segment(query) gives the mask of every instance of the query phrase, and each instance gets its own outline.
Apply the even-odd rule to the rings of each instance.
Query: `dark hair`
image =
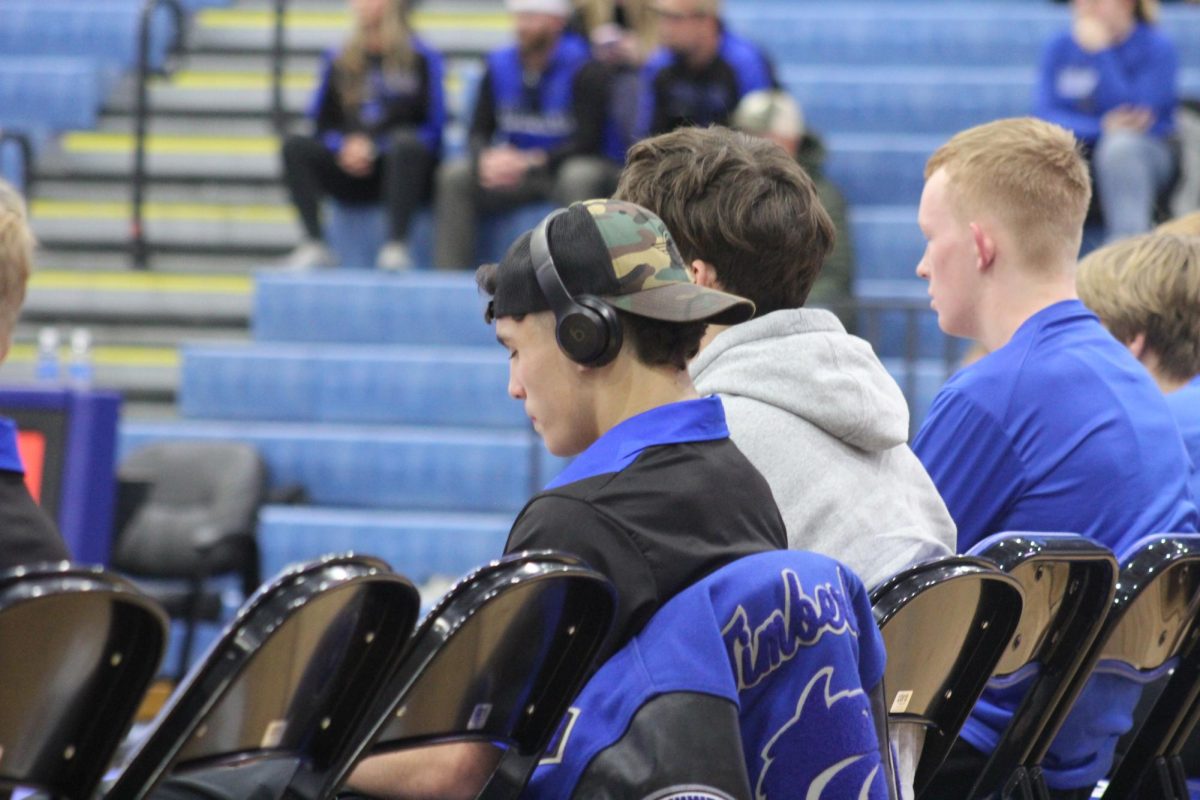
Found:
[[[818,197],[813,181],[796,161],[775,143],[716,126],[705,129],[685,128],[638,142],[631,148],[614,197],[641,205],[658,214],[670,231],[686,263],[700,259],[712,264],[723,289],[754,301],[758,316],[803,305],[835,240],[835,227]]]
[[[679,323],[656,320],[617,310],[617,316],[621,323],[625,340],[633,346],[636,359],[647,366],[671,366],[679,370],[686,370],[688,362],[697,354],[708,323],[703,321]],[[475,273],[476,282],[481,292],[489,298],[484,314],[484,321],[491,325],[495,320],[491,299],[495,294],[499,264],[492,263],[480,266]],[[514,319],[521,319],[525,315],[517,315]]]

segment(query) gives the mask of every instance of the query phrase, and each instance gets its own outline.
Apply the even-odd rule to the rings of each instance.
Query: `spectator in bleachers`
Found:
[[[510,395],[521,402],[550,453],[576,457],[567,469],[528,502],[512,526],[506,551],[550,548],[575,553],[613,582],[617,597],[615,624],[598,657],[601,662],[635,635],[663,603],[700,578],[744,555],[786,547],[786,531],[768,484],[729,437],[721,398],[699,396],[688,374],[687,362],[698,350],[708,322],[735,324],[753,315],[753,305],[745,299],[694,284],[663,222],[641,207],[616,200],[593,200],[574,205],[513,244],[500,264],[480,267],[476,279],[490,299],[487,314],[510,358]],[[488,745],[470,744],[396,753],[367,760],[355,771],[354,787],[379,797],[472,797],[496,757]],[[535,263],[533,237],[543,231],[548,260]],[[585,296],[592,310],[586,321],[571,305]],[[405,792],[410,780],[421,780],[425,795]],[[455,784],[460,769],[476,784]]]
[[[1051,39],[1043,54],[1034,105],[1036,115],[1071,130],[1086,146],[1096,184],[1096,195],[1109,241],[1150,230],[1156,205],[1173,180],[1177,163],[1171,140],[1175,130],[1178,60],[1173,43],[1153,24],[1157,8],[1155,0],[1073,0],[1073,27]]]
[[[316,136],[288,136],[282,148],[284,179],[304,229],[305,240],[289,255],[288,265],[297,268],[332,266],[335,258],[323,241],[319,204],[325,195],[352,205],[383,201],[388,217],[388,241],[380,251],[376,267],[397,271],[412,266],[407,244],[410,221],[419,204],[428,198],[434,169],[440,151],[444,116],[441,57],[414,34],[409,24],[407,0],[351,0],[355,21],[354,31],[340,52],[326,54],[320,84],[311,108]]]
[[[647,59],[657,46],[656,18],[650,0],[577,0],[568,28],[587,39],[591,44],[592,60],[584,69],[597,71],[599,75],[591,79],[603,81],[608,91],[604,151],[613,161],[611,181],[594,196],[608,196],[615,187],[617,174],[626,149],[637,137],[641,71]]]
[[[651,56],[643,69],[638,133],[644,135],[656,135],[684,126],[728,125],[739,101],[751,91],[778,87],[773,66],[765,53],[755,45],[728,30],[720,15],[720,0],[655,0],[654,9],[658,19],[658,35],[661,48]]]
[[[506,0],[515,19],[517,44],[490,53],[469,128],[470,155],[441,165],[436,188],[436,233],[434,259],[437,268],[463,268],[475,263],[476,223],[479,212],[501,212],[523,204],[551,199],[560,205],[609,193],[618,167],[606,145],[606,127],[610,85],[603,70],[583,69],[590,59],[590,46],[578,35],[564,31],[571,6],[567,0]]]
[[[1200,281],[1200,237],[1157,233],[1120,241],[1090,254],[1079,264],[1078,287],[1081,300],[1097,314],[1104,325],[1145,366],[1167,398],[1167,402],[1175,416],[1192,460],[1192,499],[1200,501]]]
[[[1198,516],[1187,484],[1189,461],[1167,402],[1143,366],[1103,328],[1098,318],[1077,299],[1074,268],[1091,191],[1087,166],[1070,131],[1038,119],[1000,120],[959,133],[930,157],[917,220],[928,243],[916,274],[929,282],[931,303],[944,333],[978,340],[989,353],[951,378],[937,395],[913,445],[941,493],[958,527],[958,549],[964,552],[989,535],[1006,531],[1075,532],[1119,551],[1146,534],[1162,531],[1195,532]],[[1085,797],[1111,763],[1116,728],[1129,723],[1125,707],[1088,703],[1084,729],[1065,725],[1044,763],[1047,782],[1062,798]],[[997,742],[1026,686],[985,693],[935,783],[938,797],[963,797]]]
[[[830,216],[836,232],[833,248],[825,260],[806,302],[816,305],[833,305],[845,324],[852,315],[846,312],[853,299],[854,257],[845,200],[840,191],[823,174],[826,151],[822,139],[806,127],[801,109],[791,95],[782,90],[757,90],[743,97],[735,110],[731,126],[737,130],[773,141],[794,157],[813,182],[820,202]]]
[[[844,562],[870,586],[917,561],[953,553],[955,526],[928,475],[907,445],[908,413],[903,394],[866,342],[848,334],[832,312],[803,307],[836,234],[812,181],[792,156],[771,142],[719,127],[682,129],[639,142],[631,150],[615,196],[655,210],[670,229],[697,284],[745,296],[756,303],[756,318],[735,326],[710,325],[700,351],[689,367],[698,392],[722,397],[733,440],[768,480],[786,524],[790,548],[816,551]],[[907,739],[901,738],[902,777],[909,797],[919,743]]]
[[[17,446],[17,428],[12,420],[0,417],[0,570],[38,562],[67,560],[69,555],[55,524],[34,501],[24,481],[24,468]],[[17,319],[24,299],[32,265],[34,238],[27,221],[24,201],[12,186],[0,179],[0,362],[8,355]]]

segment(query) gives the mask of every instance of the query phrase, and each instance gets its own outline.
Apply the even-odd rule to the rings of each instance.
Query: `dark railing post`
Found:
[[[274,0],[274,21],[271,54],[271,107],[273,128],[278,135],[282,136],[286,130],[286,111],[284,99],[285,24],[287,9],[287,0]]]
[[[172,53],[182,50],[184,32],[185,16],[182,6],[175,0],[146,0],[141,11],[138,35],[138,55],[134,117],[134,132],[131,210],[130,215],[130,248],[132,264],[135,269],[147,269],[148,257],[144,226],[144,203],[146,176],[146,163],[145,142],[147,133],[149,107],[148,80],[151,72],[150,53],[153,17],[159,6],[164,4],[173,14],[175,25],[175,34],[171,49]]]
[[[21,157],[22,179],[21,184],[18,188],[25,197],[27,202],[32,199],[35,180],[35,172],[32,143],[29,137],[23,132],[13,131],[0,128],[0,150],[6,143],[13,143],[18,147]]]

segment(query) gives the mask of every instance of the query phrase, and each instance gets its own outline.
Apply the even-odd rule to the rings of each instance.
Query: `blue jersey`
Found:
[[[888,795],[868,694],[882,679],[885,659],[882,640],[861,582],[842,565],[823,556],[806,552],[776,551],[741,558],[686,589],[662,607],[642,631],[598,670],[578,696],[523,796],[559,800],[569,797],[596,756],[623,738],[636,711],[653,698],[673,692],[692,692],[721,698],[735,705],[751,795],[757,798],[866,798],[880,800]],[[697,790],[695,797],[724,796]]]
[[[763,52],[751,42],[728,31],[723,31],[717,56],[710,64],[698,70],[690,68],[679,56],[663,48],[652,54],[643,68],[637,131],[640,136],[660,134],[685,125],[704,126],[712,124],[727,125],[739,101],[747,94],[756,90],[777,88],[777,82],[772,65]]]
[[[1175,417],[1192,463],[1192,470],[1190,484],[1194,502],[1200,504],[1200,375],[1183,388],[1167,395],[1167,402]]]
[[[912,447],[934,481],[958,527],[958,550],[964,552],[991,534],[1007,531],[1070,532],[1098,541],[1118,553],[1143,536],[1157,532],[1195,532],[1198,516],[1187,485],[1189,469],[1186,453],[1166,400],[1143,366],[1101,326],[1099,319],[1075,299],[1044,308],[1021,325],[1007,345],[954,375],[936,397]]]
[[[322,74],[308,112],[315,122],[318,138],[332,151],[339,151],[346,133],[361,132],[371,135],[380,151],[387,148],[387,135],[393,128],[416,125],[419,138],[430,153],[440,155],[447,114],[444,93],[444,67],[441,54],[413,35],[410,42],[418,58],[412,70],[388,71],[377,58],[370,64],[365,77],[366,83],[358,108],[348,109],[342,105],[335,76],[338,53],[334,50],[323,54]]]
[[[1126,105],[1148,108],[1156,118],[1149,132],[1158,137],[1168,137],[1174,130],[1174,114],[1177,101],[1178,58],[1172,42],[1153,26],[1140,23],[1126,40],[1115,46],[1093,53],[1083,50],[1067,30],[1050,41],[1042,56],[1034,104],[1034,114],[1069,129],[1081,140],[1093,145],[1100,137],[1103,116],[1113,109]]]
[[[566,143],[575,131],[575,120],[572,113],[572,92],[576,73],[590,58],[587,43],[577,36],[563,35],[535,87],[526,87],[518,50],[515,45],[495,51],[488,56],[487,66],[497,127],[495,133],[496,142],[511,145],[519,149],[552,150]]]
[[[1006,531],[1071,532],[1096,540],[1119,554],[1146,535],[1159,532],[1191,533],[1196,531],[1197,513],[1187,486],[1188,460],[1166,400],[1147,372],[1078,300],[1055,303],[1026,320],[1005,346],[956,374],[939,393],[912,447],[937,485],[959,529],[958,551],[962,553],[990,535]],[[1048,784],[1055,788],[1077,788],[1103,773],[1112,754],[1098,751],[1109,741],[1094,724],[1085,732],[1065,725],[1044,767]],[[1028,684],[987,690],[960,733],[978,751],[992,752]],[[1119,682],[1092,692],[1092,702],[1113,709],[1103,724],[1119,727],[1130,696],[1135,704],[1138,688]]]

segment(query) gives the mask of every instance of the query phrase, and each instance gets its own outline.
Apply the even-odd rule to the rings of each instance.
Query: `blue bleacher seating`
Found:
[[[329,345],[259,344],[250,346],[191,346],[184,350],[181,384],[181,410],[187,418],[376,423],[512,428],[526,430],[529,426],[520,404],[507,396],[508,369],[504,352],[498,345],[476,348],[449,347],[396,347]]]
[[[537,471],[539,453],[529,433],[455,428],[438,429],[302,423],[186,422],[129,422],[121,427],[118,458],[147,443],[164,440],[228,440],[248,442],[258,448],[266,461],[273,486],[303,485],[314,503],[333,506],[371,508],[396,508],[438,511],[517,511],[539,486]]]
[[[49,134],[68,129],[94,127],[103,97],[100,77],[96,74],[96,62],[87,58],[56,56],[20,56],[0,55],[0,126],[14,128],[26,132],[36,141],[43,139]]]
[[[264,273],[258,278],[252,325],[255,340],[262,341],[432,345],[436,344],[496,346],[492,328],[483,322],[484,303],[469,273],[386,275],[363,271],[341,272],[304,276]]]
[[[133,70],[137,64],[140,18],[144,0],[0,0],[0,17],[4,18],[0,30],[0,53],[7,55],[44,56],[56,55],[90,57],[102,66],[108,88],[119,70]],[[168,9],[160,6],[151,21],[150,65],[154,68],[161,67],[174,34],[174,21]]]
[[[352,551],[371,554],[381,558],[419,585],[439,576],[457,577],[494,558],[502,552],[512,520],[512,514],[429,514],[363,510],[349,510],[283,506],[269,506],[260,513],[259,538],[261,564],[263,575],[276,574],[290,564],[313,559],[327,553]]]

